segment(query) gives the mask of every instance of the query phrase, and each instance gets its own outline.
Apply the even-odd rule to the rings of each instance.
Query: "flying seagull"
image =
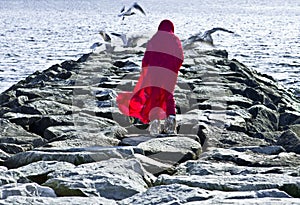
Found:
[[[121,34],[113,32],[110,34],[118,37],[121,38],[122,42],[123,42],[123,46],[128,46],[128,40],[125,34]]]
[[[143,14],[146,15],[146,14],[140,5],[136,2],[134,2],[133,5],[126,10],[124,9],[126,9],[124,5],[121,10],[119,15],[117,16],[122,17],[122,20],[124,20],[126,16],[130,16],[136,14],[134,11],[131,10],[135,9],[139,11]]]
[[[89,48],[92,49],[93,52],[99,47],[104,44],[100,42],[96,42]]]
[[[111,38],[106,32],[102,31],[99,32],[99,33],[105,42],[111,42]]]
[[[206,31],[202,34],[201,32],[190,37],[182,43],[185,45],[189,45],[195,42],[201,42],[206,43],[212,46],[213,46],[213,39],[211,35],[213,33],[217,31],[221,31],[230,33],[234,33],[234,32],[220,27],[216,27],[214,28]]]
[[[93,50],[91,51],[95,51],[97,48],[103,46],[101,45],[105,45],[106,52],[107,51],[113,51],[114,47],[111,44],[111,38],[108,33],[104,32],[105,31],[100,31],[99,33],[102,38],[102,41],[100,42],[96,42],[89,48]]]
[[[137,47],[138,45],[138,41],[142,38],[144,37],[142,35],[138,35],[132,36],[127,37],[126,34],[121,33],[117,33],[113,32],[110,34],[120,38],[121,39],[123,43],[123,47]]]

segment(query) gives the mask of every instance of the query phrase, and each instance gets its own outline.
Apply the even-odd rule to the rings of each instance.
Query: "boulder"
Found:
[[[252,116],[252,118],[247,121],[247,125],[248,131],[253,133],[260,132],[269,132],[276,131],[278,130],[279,116],[275,111],[270,109],[263,105],[254,105],[248,109],[249,112]]]
[[[129,197],[138,193],[146,191],[152,180],[150,176],[143,168],[137,160],[131,159],[127,160],[123,159],[110,159],[105,161],[85,164],[80,165],[70,170],[60,170],[49,174],[50,179],[49,179],[42,185],[52,187],[58,196],[87,196],[91,197],[100,196],[109,199],[120,200]]]
[[[48,178],[48,174],[59,170],[68,170],[72,169],[76,166],[72,164],[67,162],[49,161],[37,161],[21,167],[15,169],[11,169],[10,172],[12,172],[21,173],[23,177],[25,177],[36,183],[41,184],[45,182]]]
[[[12,123],[6,119],[0,118],[0,143],[3,143],[14,144],[26,147],[28,146],[35,147],[41,146],[45,144],[47,142],[43,138],[35,134],[29,132],[23,129],[23,127],[17,125],[13,123]]]
[[[205,177],[196,175],[187,176],[185,175],[171,176],[163,174],[157,178],[156,185],[184,184],[192,187],[196,187],[208,190],[233,191],[248,191],[270,189],[277,189],[281,190],[294,197],[300,197],[300,177],[296,177],[286,176],[278,174],[254,174],[217,176],[215,175],[206,175]]]
[[[230,162],[224,161],[225,162],[220,161],[214,162],[206,160],[201,159],[199,160],[191,160],[183,163],[178,166],[174,175],[195,175],[204,176],[208,175],[223,176],[232,175],[259,174],[265,174],[269,173],[276,174],[282,174],[292,176],[300,176],[299,170],[299,165],[297,166],[284,167],[275,165],[271,167],[262,167],[242,166],[238,166]]]
[[[0,200],[0,204],[3,205],[9,205],[13,204],[24,205],[33,204],[40,205],[44,204],[51,205],[56,205],[60,204],[67,205],[83,205],[81,204],[90,205],[96,205],[94,204],[103,205],[116,205],[117,203],[113,200],[109,200],[105,198],[97,196],[98,197],[50,197],[30,196],[27,197],[23,196],[10,196],[4,200]]]
[[[284,131],[279,137],[277,141],[277,144],[283,147],[289,152],[294,152],[298,154],[300,154],[300,136],[296,134],[293,130],[289,129],[289,130]]]
[[[201,202],[213,197],[209,191],[202,189],[188,186],[180,184],[171,184],[169,185],[165,185],[152,187],[145,192],[137,194],[133,196],[123,200],[118,203],[121,205],[125,205],[129,204],[134,205],[139,205],[141,204],[146,205],[155,204],[159,205],[168,204],[180,204],[192,202],[201,201]]]
[[[173,174],[175,171],[175,169],[173,165],[171,164],[163,163],[141,154],[135,154],[135,156],[139,161],[145,169],[145,170],[154,175],[157,176],[163,173],[169,174]]]
[[[230,149],[217,148],[213,148],[209,151],[204,153],[201,157],[201,159],[206,160],[218,161],[225,162],[231,162],[236,164],[240,166],[263,167],[268,167],[285,166],[283,167],[289,166],[287,167],[294,166],[299,166],[300,162],[299,157],[299,155],[291,152],[291,153],[282,152],[277,155],[269,155],[257,153],[250,151],[241,152]]]
[[[75,148],[69,148],[63,147],[65,148],[41,148],[30,151],[19,153],[11,157],[4,162],[4,165],[9,168],[17,168],[34,162],[41,161],[59,161],[68,162],[76,165],[98,161],[106,160],[112,158],[129,158],[134,156],[135,147],[97,147]]]
[[[20,107],[20,112],[26,114],[30,114],[49,115],[62,115],[71,114],[74,109],[71,105],[69,105],[65,104],[50,100],[45,100],[39,99],[41,100],[38,100],[31,102],[25,104]]]
[[[10,157],[10,155],[2,150],[1,148],[0,151],[0,161],[2,162]]]
[[[116,146],[118,145],[120,141],[118,139],[114,138],[114,134],[112,134],[114,126],[107,129],[107,131],[99,132],[100,133],[94,132],[90,132],[83,130],[78,129],[78,127],[74,126],[51,126],[53,127],[48,127],[44,132],[44,138],[48,140],[48,143],[44,146],[51,147],[79,147],[102,146]],[[108,136],[105,135],[107,134]]]
[[[156,159],[156,160],[166,162],[172,164],[183,162],[190,159],[197,159],[201,152],[201,144],[187,137],[177,137],[175,136],[173,137],[154,138],[144,142],[140,143],[137,147],[142,149],[148,157]]]
[[[297,111],[292,111],[286,110],[285,112],[280,114],[279,122],[279,126],[284,126],[296,124],[300,124],[300,111],[296,112]]]
[[[4,185],[0,187],[0,199],[5,199],[9,197],[10,196],[16,196],[35,197],[56,197],[56,195],[52,188],[41,186],[35,183],[26,183],[24,184],[10,184]]]

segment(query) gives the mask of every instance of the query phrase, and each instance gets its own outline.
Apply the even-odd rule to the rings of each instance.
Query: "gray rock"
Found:
[[[118,145],[120,141],[118,139],[114,138],[114,128],[118,129],[120,128],[115,126],[108,128],[107,129],[107,130],[100,132],[92,132],[92,133],[87,130],[82,130],[75,126],[55,126],[51,127],[48,127],[44,132],[44,138],[50,141],[44,146],[51,147],[79,147],[102,146],[114,146]],[[104,135],[107,134],[108,136]]]
[[[18,196],[37,197],[56,197],[56,195],[52,188],[41,186],[35,183],[26,183],[24,184],[10,184],[4,185],[0,187],[0,199],[5,199],[10,196]]]
[[[19,153],[11,157],[3,163],[7,168],[15,168],[23,166],[34,162],[41,161],[59,161],[68,162],[76,165],[98,161],[106,160],[112,158],[129,158],[134,156],[134,147],[88,147],[84,148],[41,148],[30,151]]]
[[[8,170],[7,167],[1,166],[0,167],[0,172],[3,172]]]
[[[28,131],[29,125],[30,125],[34,123],[36,121],[41,119],[43,117],[41,116],[36,114],[30,115],[32,114],[27,114],[11,112],[8,112],[3,115],[3,118],[9,119],[9,121],[18,125],[22,126],[22,127],[27,129]]]
[[[278,154],[286,151],[282,146],[248,146],[244,147],[235,147],[230,149],[235,150],[241,152],[246,152],[248,150],[257,153],[265,154],[270,155]]]
[[[297,111],[292,111],[286,110],[285,112],[280,115],[279,122],[279,126],[283,126],[296,124],[300,124],[300,113],[299,113],[300,111],[296,112]]]
[[[233,147],[250,146],[268,146],[272,144],[268,141],[263,139],[264,138],[251,136],[245,133],[236,131],[232,131],[228,130],[224,127],[217,127],[213,125],[207,125],[207,128],[206,135],[209,136],[207,140],[208,145],[208,149],[211,147],[229,148]]]
[[[118,203],[121,205],[125,205],[129,204],[134,205],[141,205],[139,204],[148,205],[155,204],[159,205],[168,204],[181,204],[196,201],[201,201],[201,202],[213,197],[210,193],[209,191],[202,189],[188,186],[180,184],[173,184],[169,185],[157,186],[149,188],[146,192],[137,194],[133,196],[123,200]]]
[[[163,134],[159,134],[156,136],[155,137],[150,135],[149,133],[145,134],[126,134],[122,139],[120,144],[123,145],[136,146],[141,143],[144,142],[148,141],[155,138],[164,138],[168,136],[168,135]],[[196,142],[200,142],[199,138],[197,135],[193,134],[185,134],[179,133],[175,135],[177,136],[175,137],[186,137],[196,141]],[[149,132],[148,130],[147,132]],[[169,136],[171,136],[170,134]]]
[[[55,126],[65,126],[74,125],[73,117],[69,115],[47,115],[43,116],[39,119],[35,121],[31,124],[29,126],[29,131],[37,134],[41,136],[45,135],[44,134],[44,132],[48,127]]]
[[[245,191],[227,192],[215,191],[209,192],[215,197],[208,199],[210,200],[202,201],[201,200],[201,204],[295,204],[296,200],[284,192],[277,189],[265,189],[267,190],[253,191]],[[192,203],[186,203],[189,205],[195,205],[198,203],[194,202],[190,202]]]
[[[153,158],[157,160],[166,162],[172,164],[173,164],[185,161],[191,159],[197,159],[199,155],[201,152],[201,145],[197,142],[189,138],[185,137],[166,137],[162,138],[154,138],[145,142],[140,143],[137,147],[141,148],[145,152],[147,157]]]
[[[5,119],[0,118],[0,143],[6,143],[17,144],[22,146],[24,145],[25,147],[29,145],[33,147],[44,145],[46,141],[38,135],[28,132],[22,128],[22,127],[12,123]]]
[[[264,97],[263,93],[259,90],[253,89],[255,88],[247,87],[246,89],[242,91],[243,95],[244,96],[254,101],[254,102],[258,102],[256,101],[263,103],[264,99]]]
[[[5,152],[4,151],[0,149],[0,159],[2,162],[10,157],[10,155]]]
[[[147,171],[150,173],[155,175],[156,176],[163,173],[169,174],[173,174],[175,171],[175,169],[173,165],[165,163],[163,163],[148,157],[140,154],[135,154],[135,156],[140,162],[145,169]]]
[[[149,134],[147,135],[125,135],[125,138],[122,139],[120,145],[135,146],[136,146],[141,143],[153,139],[153,136],[150,136]]]
[[[237,166],[229,162],[215,162],[199,159],[201,160],[191,160],[181,164],[177,167],[175,175],[197,175],[201,176],[212,175],[221,176],[234,175],[257,174],[265,174],[269,173],[278,174],[285,174],[291,176],[300,176],[299,170],[299,166],[283,167],[279,166],[269,167],[257,167],[241,166]]]
[[[255,105],[249,108],[249,113],[253,114],[252,115],[252,119],[249,120],[247,124],[247,127],[250,132],[269,132],[276,131],[278,130],[279,116],[276,112],[270,109],[263,105]]]
[[[20,107],[20,112],[26,114],[30,114],[49,115],[60,115],[71,114],[74,109],[71,105],[63,104],[55,101],[49,100],[37,100],[26,104]]]
[[[94,204],[103,205],[116,205],[117,203],[113,200],[109,200],[105,198],[101,197],[49,197],[45,197],[33,196],[29,197],[19,196],[10,196],[4,200],[0,200],[0,204],[3,205],[10,205],[12,204],[25,205],[31,204],[38,205],[81,205],[85,204],[86,205],[96,205]]]
[[[209,150],[211,151],[206,152],[201,155],[201,159],[206,160],[220,161],[227,162],[232,162],[240,166],[247,166],[264,167],[268,167],[289,166],[287,167],[294,166],[299,166],[300,162],[299,159],[300,161],[299,155],[298,155],[294,153],[290,153],[282,152],[277,155],[268,155],[256,153],[250,152],[252,151],[244,152],[240,152],[230,149],[217,148],[213,149]]]
[[[70,94],[70,91],[66,91],[64,90],[58,89],[51,87],[46,87],[42,88],[17,88],[16,91],[16,96],[27,96],[31,101],[31,99],[40,98],[45,99],[46,97],[53,96],[58,96],[63,94],[66,95]]]
[[[17,97],[12,99],[11,98],[9,102],[3,104],[3,106],[8,107],[14,110],[15,109],[19,110],[17,109],[21,106],[22,106],[27,103],[29,99],[28,98],[27,96],[21,96]]]
[[[99,117],[93,115],[89,115],[84,113],[79,113],[78,115],[74,113],[73,118],[74,126],[76,126],[76,130],[85,132],[90,133],[99,133],[101,132],[108,136],[115,138],[119,138],[123,137],[126,132],[126,129],[122,127],[115,121],[107,118]]]
[[[118,137],[123,136],[126,130],[118,125],[115,121],[105,118],[98,117],[90,115],[83,113],[71,115],[54,115],[44,116],[39,120],[35,121],[34,123],[29,126],[29,130],[39,135],[44,136],[45,132],[48,127],[59,126],[76,126],[74,128],[80,133],[84,132],[89,133],[97,133],[106,132],[105,135],[109,135],[113,137]],[[46,136],[47,138],[56,137],[48,133],[47,131]]]
[[[183,184],[194,187],[197,187],[208,190],[233,191],[255,191],[267,189],[278,189],[284,191],[291,196],[296,197],[300,197],[300,177],[293,177],[284,175],[274,174],[257,174],[235,175],[225,175],[223,176],[207,175],[204,177],[196,175],[186,176],[171,176],[163,174],[156,179],[158,180],[154,183],[157,185]]]
[[[129,160],[115,159],[111,159],[104,161],[80,165],[73,169],[56,171],[48,175],[51,178],[42,185],[48,186],[54,189],[56,193],[60,196],[100,196],[109,199],[120,200],[131,196],[138,193],[146,191],[148,187],[147,183],[151,182],[149,176],[138,161],[133,159]]]
[[[268,204],[276,205],[297,205],[299,204],[298,200],[300,199],[292,198],[281,198],[273,197],[270,197],[266,198],[261,198],[243,199],[220,199],[209,201],[200,204],[208,204],[206,205],[215,204],[240,204],[255,205],[259,204],[260,205],[270,205]],[[195,203],[188,203],[185,205],[198,205],[197,202]]]
[[[277,144],[283,147],[289,152],[294,152],[298,154],[300,154],[300,136],[296,134],[296,133],[289,129],[281,134],[277,141]]]
[[[25,175],[20,172],[16,170],[3,170],[0,174],[0,187],[7,184],[27,183],[30,183],[31,181],[25,177]]]
[[[72,169],[76,166],[72,164],[67,162],[49,161],[37,161],[39,162],[34,162],[16,169],[12,169],[10,170],[11,172],[16,171],[14,172],[20,173],[25,177],[39,184],[43,183],[47,180],[48,176],[47,175],[52,172],[60,170],[68,170]]]

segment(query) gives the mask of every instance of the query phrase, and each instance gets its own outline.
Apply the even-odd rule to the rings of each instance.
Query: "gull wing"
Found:
[[[125,34],[113,33],[115,32],[112,33],[110,34],[118,37],[121,38],[122,41],[124,46],[127,46],[128,42],[128,41]]]
[[[136,2],[135,2],[132,7],[138,10],[145,15],[146,15],[146,14],[140,5]]]
[[[106,32],[102,31],[101,31],[99,33],[102,37],[105,42],[111,42],[111,38]]]
[[[230,33],[234,33],[235,32],[219,27],[215,27],[215,28],[205,31],[205,33],[210,34],[211,34],[217,31],[222,31]]]
[[[125,7],[124,5],[120,11],[120,13],[123,13],[125,11]]]

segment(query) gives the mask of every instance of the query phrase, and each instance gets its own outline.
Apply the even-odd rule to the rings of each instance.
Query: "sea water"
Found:
[[[299,95],[300,51],[300,0],[193,0],[189,1],[181,0],[139,0],[138,2],[145,10],[146,16],[138,12],[134,15],[123,20],[117,16],[124,5],[128,8],[135,1],[123,0],[0,0],[0,93],[15,83],[37,70],[41,71],[55,64],[71,59],[75,60],[85,53],[91,52],[90,46],[95,42],[100,41],[99,31],[115,32],[150,36],[154,34],[160,21],[166,18],[172,20],[175,25],[175,32],[182,40],[192,35],[216,27],[222,27],[235,32],[234,34],[219,32],[212,34],[214,41],[215,49],[226,49],[229,54],[229,58],[233,58],[258,71],[272,76],[288,89],[298,90]]]

